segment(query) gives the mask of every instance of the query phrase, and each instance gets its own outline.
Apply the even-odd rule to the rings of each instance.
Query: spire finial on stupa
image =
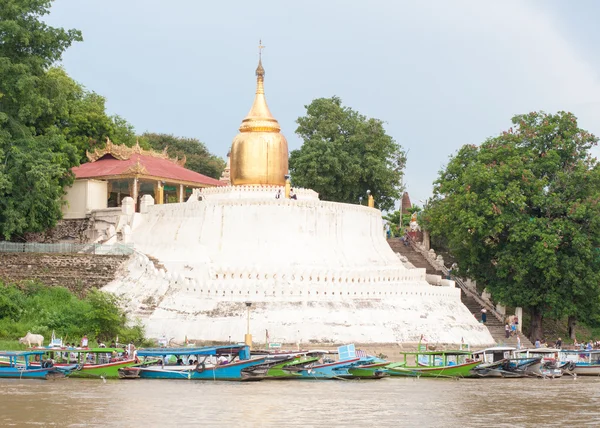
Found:
[[[240,133],[234,139],[231,150],[230,163],[230,179],[232,185],[284,185],[284,177],[288,172],[288,150],[287,141],[280,131],[280,126],[269,110],[264,93],[264,79],[265,71],[262,64],[262,51],[265,47],[259,39],[259,59],[256,71],[257,81],[256,94],[251,108],[248,114],[243,120],[239,129]]]

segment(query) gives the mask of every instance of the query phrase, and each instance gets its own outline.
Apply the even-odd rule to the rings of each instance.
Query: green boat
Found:
[[[376,362],[374,363],[355,366],[348,369],[348,373],[354,378],[361,379],[379,379],[384,377],[389,376],[387,368],[390,364],[389,362],[386,361],[382,362]]]
[[[468,351],[422,351],[418,352],[403,352],[403,362],[388,364],[387,370],[390,376],[418,377],[450,378],[471,377],[476,376],[470,371],[482,363],[479,361],[473,361],[472,354]]]
[[[138,358],[128,358],[123,348],[66,348],[35,348],[35,350],[46,352],[47,357],[54,361],[54,365],[58,367],[76,364],[79,366],[79,370],[73,371],[70,377],[87,378],[119,378],[118,370],[121,368],[130,367],[139,363]]]
[[[291,378],[302,377],[299,371],[305,368],[307,365],[318,362],[320,357],[316,356],[301,355],[291,359],[287,359],[270,367],[267,372],[267,379],[287,379]]]

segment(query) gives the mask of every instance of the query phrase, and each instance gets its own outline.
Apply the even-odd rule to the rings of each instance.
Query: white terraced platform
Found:
[[[273,186],[225,186],[194,194],[186,204],[152,205],[151,196],[144,196],[140,213],[135,215],[131,237],[137,252],[120,276],[103,289],[127,296],[129,311],[140,318],[151,337],[165,336],[180,341],[185,337],[219,341],[242,340],[246,329],[246,302],[252,302],[250,332],[259,342],[268,329],[270,337],[287,342],[384,343],[417,342],[423,334],[429,342],[483,345],[495,343],[487,329],[479,323],[460,300],[460,291],[452,281],[442,280],[442,286],[432,286],[425,281],[425,269],[407,269],[385,240],[380,210],[363,206],[320,201],[314,191],[297,189],[298,200],[276,199],[276,193],[284,188]],[[158,270],[148,256],[158,260],[167,270]]]

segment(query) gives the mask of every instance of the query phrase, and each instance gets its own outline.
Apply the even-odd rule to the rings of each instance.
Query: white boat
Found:
[[[600,350],[593,350],[589,351],[583,350],[561,350],[559,353],[559,360],[570,364],[566,369],[570,372],[579,375],[589,375],[600,376]]]
[[[473,358],[482,360],[482,364],[475,368],[473,372],[482,377],[500,377],[511,378],[526,377],[527,375],[524,370],[519,368],[513,357],[513,353],[516,349],[515,347],[497,346],[473,352]]]
[[[566,365],[559,361],[559,349],[551,348],[532,348],[528,349],[515,350],[513,353],[516,358],[527,358],[525,359],[537,358],[541,359],[539,363],[532,364],[525,367],[525,372],[541,377],[548,378],[546,377],[552,378],[561,377],[563,374],[563,367]]]

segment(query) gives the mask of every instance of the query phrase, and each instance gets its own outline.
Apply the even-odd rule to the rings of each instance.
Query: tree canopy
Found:
[[[433,200],[426,208],[426,223],[432,235],[443,237],[458,264],[462,274],[482,282],[492,293],[493,297],[504,304],[528,308],[531,316],[531,339],[543,338],[542,321],[544,314],[556,317],[567,315],[590,317],[600,309],[600,168],[595,159],[590,156],[589,149],[598,142],[595,136],[578,127],[576,118],[570,113],[560,112],[554,115],[539,112],[516,116],[512,119],[513,127],[479,146],[465,145],[451,159],[435,183]]]
[[[39,232],[53,227],[60,218],[64,189],[73,183],[71,168],[87,160],[86,151],[104,147],[107,137],[117,144],[134,145],[137,139],[133,126],[120,116],[107,114],[104,97],[87,89],[70,77],[57,63],[66,49],[74,42],[83,41],[79,30],[48,27],[42,19],[49,12],[52,0],[0,0],[0,239],[18,239],[26,232]],[[139,143],[145,148],[160,148],[169,145],[171,155],[188,156],[187,168],[218,178],[225,165],[224,161],[210,154],[204,145],[197,140],[154,134],[145,134]]]
[[[73,42],[82,40],[79,31],[53,28],[42,22],[41,17],[49,12],[50,1],[34,0],[25,1],[0,0],[0,234],[5,238],[27,231],[40,231],[54,225],[60,214],[62,188],[72,182],[70,168],[78,163],[76,149],[55,126],[50,125],[49,117],[61,115],[65,102],[64,93],[57,89],[56,76],[48,72],[49,68]]]
[[[185,166],[189,169],[213,178],[219,179],[226,165],[225,161],[221,158],[211,154],[203,143],[197,139],[193,138],[178,137],[166,134],[144,133],[140,138],[140,143],[144,142],[154,149],[161,151],[166,148],[170,157],[177,157],[182,158],[185,156],[187,160]]]
[[[381,120],[367,117],[352,109],[342,105],[341,98],[335,97],[315,99],[311,104],[306,106],[306,115],[297,119],[298,128],[296,132],[303,140],[302,148],[291,152],[289,161],[290,165],[290,172],[294,186],[310,188],[318,192],[323,200],[351,203],[358,203],[360,197],[366,198],[367,189],[371,191],[379,208],[386,210],[393,207],[395,200],[399,198],[402,190],[402,180],[406,157],[400,145],[386,133]]]

